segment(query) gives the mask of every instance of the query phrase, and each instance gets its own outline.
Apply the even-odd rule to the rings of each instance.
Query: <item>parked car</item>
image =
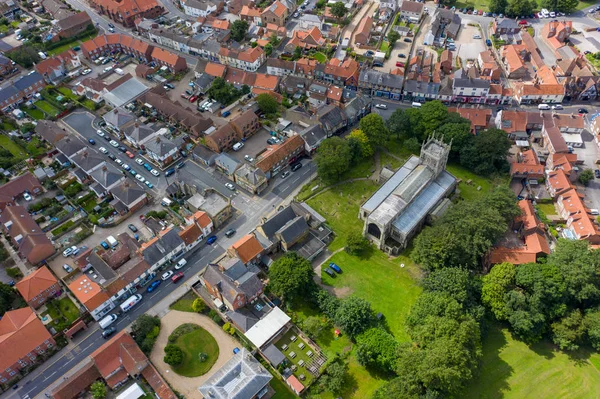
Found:
[[[139,181],[143,183],[145,182],[145,178],[139,174],[136,174],[135,178]]]
[[[325,274],[326,272],[329,276],[334,277],[335,277],[335,273],[328,267],[326,268],[324,268]]]
[[[89,139],[88,141],[91,145],[95,145],[96,143],[94,139]]]
[[[119,145],[118,142],[117,142],[113,140],[112,140],[108,143],[112,146],[116,148],[120,146]]]
[[[174,85],[170,83],[167,83],[164,85],[170,89],[175,89],[175,86]]]
[[[234,191],[235,190],[235,186],[231,183],[227,182],[229,183],[225,183],[225,187],[229,189],[230,190]]]
[[[102,331],[102,337],[105,339],[107,339],[116,332],[116,329],[113,325]]]
[[[120,151],[124,153],[126,153],[127,152],[127,148],[123,146],[119,146],[118,149]]]
[[[152,169],[152,168],[148,163],[144,163],[143,165],[146,170],[151,171]]]
[[[406,58],[406,55],[402,53],[399,53],[398,56],[398,58]]]
[[[132,159],[134,158],[134,154],[132,152],[128,151],[125,152],[128,157]]]
[[[122,165],[123,163],[123,161],[118,158],[114,157],[117,159],[114,160],[116,164],[117,163],[118,165]]]
[[[387,105],[385,104],[377,104],[376,103],[375,108],[382,109],[387,109]]]
[[[208,237],[207,242],[208,245],[212,245],[217,240],[217,236],[213,235],[213,236]]]
[[[71,246],[63,251],[63,256],[65,257],[69,257],[77,248],[76,246]]]
[[[185,165],[186,164],[182,161],[183,162],[180,162],[175,166],[179,169],[183,168]]]
[[[490,39],[486,39],[486,45],[489,47],[493,46],[492,45],[492,43]]]
[[[151,169],[150,173],[155,176],[157,177],[161,174],[155,169]]]
[[[600,171],[599,169],[595,169],[595,176],[596,178],[600,178]]]
[[[229,237],[233,236],[236,232],[236,230],[232,228],[228,229],[225,233],[225,236],[229,238]],[[600,170],[598,170],[599,171],[600,173]]]
[[[189,98],[189,100],[192,104],[193,103],[199,98],[197,96],[193,96]]]
[[[254,158],[249,155],[245,155],[244,158],[246,161],[250,162],[254,162]]]
[[[288,176],[290,175],[290,171],[285,171],[281,173],[281,178],[284,179]]]
[[[109,247],[108,243],[107,243],[104,241],[103,241],[99,244],[105,249],[109,249]]]
[[[587,114],[590,112],[585,108],[580,108],[579,110],[578,108],[578,113],[583,114]]]
[[[174,283],[176,283],[182,279],[183,279],[184,275],[184,273],[182,272],[177,272],[171,279],[171,281]]]
[[[147,179],[145,182],[146,186],[150,187],[148,188],[153,188],[153,184],[149,181]]]
[[[409,38],[404,38],[403,41],[407,43],[411,43],[413,41]]]
[[[556,104],[558,105],[553,105],[551,108],[551,109],[556,110],[562,110],[563,108],[564,107],[560,104]]]
[[[106,154],[108,153],[108,149],[107,151],[105,147],[100,147],[99,150],[101,153]]]
[[[135,161],[137,164],[142,165],[144,164],[144,161],[142,159],[138,158],[136,158]]]
[[[27,201],[31,201],[33,199],[31,195],[29,193],[25,192],[23,195],[23,198]]]
[[[138,231],[138,230],[135,225],[131,224],[128,224],[128,228],[133,232],[134,232],[134,233]]]
[[[291,171],[294,172],[298,170],[303,166],[301,162],[296,162],[291,165]]]
[[[64,263],[63,268],[67,273],[69,273],[73,272],[73,268],[67,264],[65,264]]]
[[[340,274],[342,273],[342,271],[340,267],[335,263],[334,262],[330,262],[329,265],[330,268],[332,269],[336,272]]]
[[[133,169],[130,169],[129,172],[131,175],[135,177],[138,173]]]
[[[396,66],[399,67],[405,67],[405,64],[401,62],[396,62]]]
[[[82,75],[86,75],[92,72],[92,70],[88,68],[89,69],[84,69],[81,73]]]
[[[160,286],[160,285],[162,282],[162,280],[155,280],[148,286],[147,291],[149,293],[150,293]]]
[[[161,279],[164,281],[169,279],[174,273],[174,272],[170,270],[162,274]]]
[[[279,143],[279,140],[275,138],[271,137],[272,138],[267,139],[267,143],[271,145],[274,145]]]

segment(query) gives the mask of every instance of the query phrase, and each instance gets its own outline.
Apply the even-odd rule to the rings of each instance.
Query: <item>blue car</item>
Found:
[[[109,245],[104,241],[103,240],[100,244],[103,248],[107,250],[109,249]]]
[[[126,164],[122,167],[126,170],[130,170],[131,169],[129,165]]]
[[[147,163],[146,163],[143,165],[146,170],[151,171],[152,169],[152,167]]]
[[[339,274],[341,274],[342,270],[341,269],[338,265],[333,262],[332,261],[329,265],[329,267]]]
[[[147,180],[146,179],[145,183],[148,187],[152,189],[153,188],[153,184],[151,183]]]
[[[88,141],[91,145],[95,145],[96,143],[94,139],[89,139]]]
[[[129,172],[130,174],[134,176],[138,174],[137,173],[134,169],[130,169]]]
[[[207,240],[207,244],[209,245],[211,245],[217,240],[217,236],[213,235],[214,236],[210,236]]]
[[[147,288],[147,292],[150,293],[160,286],[161,282],[161,280],[154,280]]]

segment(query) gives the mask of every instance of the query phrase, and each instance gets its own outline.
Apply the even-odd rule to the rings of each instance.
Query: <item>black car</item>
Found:
[[[178,169],[183,168],[185,165],[185,163],[183,162],[179,162],[176,166]]]
[[[114,161],[116,159],[115,155],[114,155],[111,153],[110,153],[106,156],[108,156],[108,158]]]
[[[599,169],[595,169],[595,176],[596,178],[600,178],[600,171]]]
[[[232,236],[236,233],[236,230],[234,229],[228,229],[225,233],[226,237],[228,237],[228,238]],[[600,171],[599,169],[598,171]]]
[[[328,267],[324,269],[325,273],[327,273],[329,276],[334,277],[335,277],[335,272],[331,269]]]
[[[403,41],[407,43],[411,43],[413,41],[409,38],[404,38]]]
[[[131,231],[135,233],[136,232],[139,230],[132,224],[129,224],[128,227]]]
[[[399,53],[398,56],[398,58],[406,58],[406,55],[402,53]]]
[[[585,108],[580,108],[578,111],[578,113],[583,114],[587,114],[590,112]]]
[[[123,146],[120,146],[118,147],[119,151],[120,151],[124,153],[127,151],[127,148]]]
[[[102,137],[107,141],[108,141],[112,140],[111,136],[109,134],[105,133],[106,134]]]
[[[102,332],[102,337],[105,339],[107,339],[116,332],[116,329],[113,325]]]
[[[302,168],[302,164],[299,162],[297,163],[295,163],[291,165],[291,171],[295,172],[296,171],[301,168]]]
[[[108,26],[109,27],[114,29],[116,27],[111,23],[109,23]]]

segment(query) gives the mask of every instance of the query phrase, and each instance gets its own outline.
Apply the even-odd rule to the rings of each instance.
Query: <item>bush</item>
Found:
[[[222,327],[224,331],[228,333],[233,336],[235,333],[235,328],[229,323],[225,323]]]
[[[6,268],[6,272],[9,277],[14,278],[19,278],[24,276],[18,267],[14,267],[12,268]]]
[[[201,298],[198,298],[194,300],[192,304],[192,309],[194,312],[201,313],[206,309],[206,306],[204,302]]]
[[[169,344],[164,347],[165,354],[164,359],[163,357],[164,362],[172,366],[176,366],[181,364],[183,362],[184,354],[182,350],[179,346],[173,344]]]
[[[215,310],[211,309],[209,312],[208,316],[216,323],[220,325],[222,324],[222,320],[220,316]]]
[[[191,323],[187,323],[179,326],[169,335],[168,340],[170,343],[174,343],[180,336],[184,335],[200,328],[199,326]]]
[[[134,338],[139,347],[145,354],[149,354],[152,350],[153,346],[160,331],[160,318],[143,314],[135,320],[131,327]]]
[[[346,252],[352,255],[359,255],[367,250],[370,246],[370,242],[358,231],[353,231],[348,235],[347,240],[346,246],[345,248]]]

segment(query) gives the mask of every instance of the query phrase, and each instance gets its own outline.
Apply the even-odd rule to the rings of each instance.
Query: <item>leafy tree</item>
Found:
[[[346,334],[353,338],[371,326],[374,320],[374,313],[369,302],[361,298],[355,296],[351,296],[343,300],[342,300],[336,312],[334,321]]]
[[[323,141],[319,147],[316,154],[317,172],[320,178],[327,183],[332,183],[338,181],[343,173],[347,171],[350,167],[351,155],[349,142],[338,137],[332,137]]]
[[[335,17],[339,20],[345,16],[347,11],[343,2],[335,2],[330,8],[331,15]]]
[[[516,269],[514,265],[510,263],[502,263],[494,266],[491,270],[489,274],[483,277],[482,293],[481,297],[483,304],[487,306],[498,320],[505,320],[509,317],[505,305],[505,295],[514,288],[515,283]]]
[[[251,88],[248,85],[244,84],[241,89],[242,94],[245,95],[249,94],[251,92]]]
[[[340,300],[335,297],[331,295],[325,290],[317,290],[314,296],[314,299],[318,308],[331,319],[334,319],[340,304]]]
[[[35,130],[35,125],[32,123],[27,122],[22,124],[20,129],[21,133],[26,133],[31,132]]]
[[[273,45],[271,43],[267,43],[264,48],[265,54],[268,57],[272,54],[273,50]]]
[[[103,399],[106,397],[107,393],[107,389],[105,384],[101,381],[95,381],[90,387],[90,391],[94,399]]]
[[[508,170],[508,164],[506,159],[511,145],[506,133],[502,130],[493,128],[484,131],[475,136],[472,141],[473,145],[465,147],[461,150],[460,159],[461,164],[478,174],[486,176],[499,172]]]
[[[197,298],[193,301],[192,305],[192,309],[194,312],[201,313],[206,309],[206,305],[202,299],[201,298]]]
[[[296,46],[293,53],[293,60],[297,60],[301,58],[302,56],[302,49],[300,46]]]
[[[145,354],[149,354],[152,350],[153,346],[160,331],[160,318],[143,314],[135,320],[131,327],[134,339],[140,348]]]
[[[422,390],[422,387],[416,376],[407,374],[393,379],[387,382],[378,389],[373,395],[372,399],[384,399],[395,398],[416,399],[420,399],[418,392]],[[416,371],[414,365],[407,362],[402,359],[406,367],[403,367],[403,371],[408,372],[408,365],[412,369],[409,371]],[[421,352],[416,353],[408,350],[401,353],[405,355],[420,355]],[[406,346],[404,343],[402,346]]]
[[[423,281],[423,288],[429,292],[439,292],[444,293],[466,308],[477,303],[479,296],[479,283],[477,279],[473,277],[468,270],[459,268],[449,267],[431,272]]]
[[[391,48],[400,38],[400,34],[396,31],[393,29],[391,29],[387,37]]]
[[[462,149],[472,144],[474,137],[471,133],[471,125],[469,120],[461,117],[459,114],[452,112],[448,114],[445,122],[436,129],[436,136],[442,136],[446,143],[451,143],[450,159],[457,161],[460,161],[460,153]]]
[[[34,63],[39,63],[40,59],[38,52],[35,48],[27,44],[26,44],[8,53],[9,57],[15,62],[23,67],[28,69],[32,67]]]
[[[370,246],[370,242],[358,231],[353,231],[347,235],[346,244],[345,251],[354,256],[359,255],[367,250]]]
[[[281,41],[278,37],[276,33],[274,33],[270,36],[269,41],[269,43],[276,47],[277,46],[279,45]]]
[[[0,282],[0,317],[4,315],[4,313],[12,308],[12,304],[17,297],[15,290],[7,284]]]
[[[277,112],[279,105],[275,98],[266,93],[262,93],[257,96],[257,101],[260,111],[266,114],[274,114]]]
[[[360,152],[362,158],[367,158],[372,156],[374,151],[367,136],[362,130],[357,129],[352,131],[348,137],[348,140],[355,140],[359,144]]]
[[[419,110],[421,114],[421,122],[423,133],[427,136],[435,132],[437,128],[441,126],[448,115],[448,109],[440,100],[426,102],[422,105]]]
[[[594,180],[594,173],[592,169],[585,169],[580,173],[578,177],[578,181],[585,186],[588,186],[589,182]]]
[[[398,344],[392,335],[380,328],[372,328],[356,337],[357,347],[356,357],[360,364],[364,366],[376,368],[387,373],[392,373],[395,369],[395,364],[396,352]]]
[[[413,137],[411,137],[404,142],[404,146],[409,152],[417,154],[420,151],[421,145],[417,138]]]
[[[222,77],[217,77],[212,83],[210,88],[207,91],[207,95],[225,105],[229,105],[234,101],[241,96],[241,92],[235,88],[232,84],[228,83]]]
[[[368,137],[369,141],[373,147],[384,145],[387,140],[389,133],[381,116],[375,113],[371,113],[361,119],[359,124],[360,128],[364,134]]]
[[[600,351],[600,309],[593,309],[588,311],[585,315],[584,320],[584,325],[586,329],[588,339],[593,348]]]
[[[307,333],[313,340],[318,339],[324,331],[330,327],[330,324],[326,318],[322,316],[321,317],[317,316],[308,316],[302,323],[303,331]]]
[[[569,13],[573,11],[577,8],[578,4],[578,0],[541,0],[540,5],[543,8],[553,11],[559,11]]]
[[[247,21],[243,20],[237,20],[232,23],[231,28],[231,36],[235,41],[239,42],[243,41],[248,31],[249,27],[249,25]]]
[[[583,340],[586,331],[583,319],[583,315],[579,309],[575,309],[564,317],[551,325],[553,342],[563,350],[568,350],[570,351],[578,349]]]
[[[184,356],[183,350],[178,346],[174,344],[167,344],[164,349],[165,353],[163,360],[166,364],[173,366],[178,366],[183,362]]]
[[[223,330],[229,334],[233,336],[234,334],[235,336],[235,328],[229,323],[225,323],[222,327]]]
[[[314,290],[315,284],[313,280],[314,271],[309,261],[303,258],[294,252],[287,252],[286,254],[274,262],[269,271],[269,285],[272,292],[285,299],[293,300],[307,295]]]
[[[498,14],[505,13],[506,11],[507,4],[507,0],[491,0],[489,6],[490,12]]]
[[[533,13],[533,9],[537,5],[534,1],[530,0],[508,0],[506,8],[506,15],[511,17],[515,17],[529,15]]]
[[[336,394],[340,392],[344,388],[345,384],[346,377],[347,371],[347,364],[337,361],[328,365],[324,375],[319,379],[319,384],[321,389]]]
[[[392,114],[386,122],[386,125],[389,130],[391,134],[395,134],[398,139],[403,139],[409,137],[410,133],[411,125],[409,114],[402,108],[397,108]]]

